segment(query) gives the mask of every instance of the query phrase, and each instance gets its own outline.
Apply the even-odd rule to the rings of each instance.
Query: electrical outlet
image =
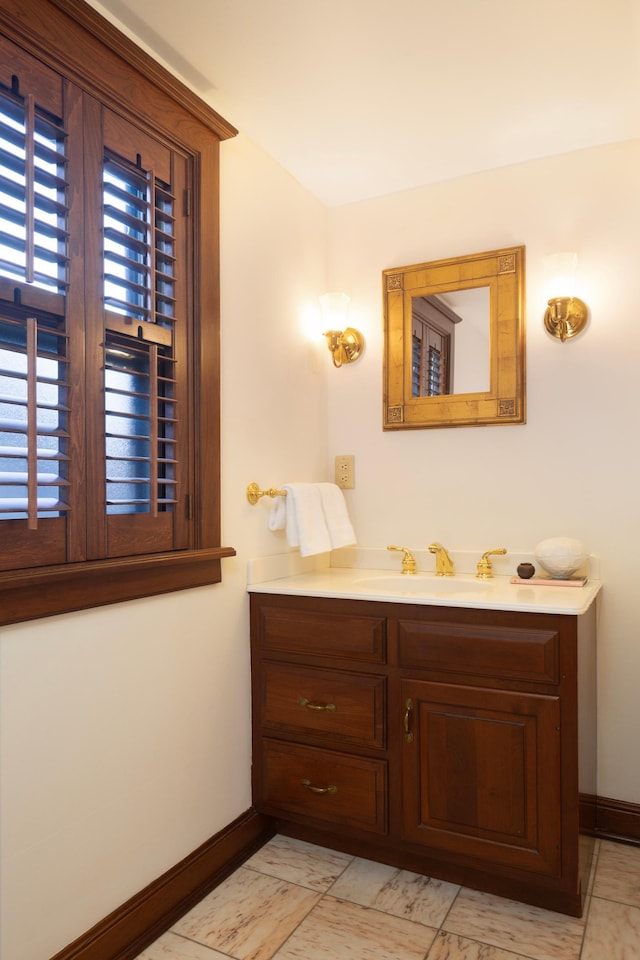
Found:
[[[335,457],[335,482],[337,486],[343,489],[352,489],[355,487],[354,476],[354,455],[339,455]]]

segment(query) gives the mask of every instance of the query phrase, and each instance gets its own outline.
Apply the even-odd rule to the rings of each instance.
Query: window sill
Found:
[[[157,595],[220,582],[222,578],[220,559],[236,555],[234,548],[218,547],[87,562],[29,569],[0,574],[0,626],[56,615],[122,601]]]

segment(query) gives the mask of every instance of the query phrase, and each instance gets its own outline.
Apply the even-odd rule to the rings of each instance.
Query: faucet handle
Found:
[[[417,569],[417,564],[415,559],[412,554],[407,548],[393,545],[386,546],[388,551],[403,552],[402,567],[401,573],[405,574],[415,574]]]
[[[507,553],[506,548],[497,548],[497,549],[486,551],[482,556],[477,565],[477,578],[482,579],[488,579],[493,577],[493,570],[491,560],[488,558],[493,555],[503,555]]]

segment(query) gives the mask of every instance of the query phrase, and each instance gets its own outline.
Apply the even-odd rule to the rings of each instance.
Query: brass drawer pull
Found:
[[[302,779],[300,782],[303,787],[313,793],[318,794],[330,794],[334,795],[339,791],[336,785],[330,785],[326,787],[320,787],[312,785],[308,779]]]
[[[306,698],[300,698],[298,702],[303,707],[309,710],[331,712],[329,713],[336,712],[336,707],[334,703],[322,704],[313,703]]]
[[[404,737],[406,742],[409,743],[413,742],[413,734],[410,728],[411,726],[411,715],[413,708],[413,702],[411,698],[407,698],[405,705],[405,710],[403,726],[404,726]]]

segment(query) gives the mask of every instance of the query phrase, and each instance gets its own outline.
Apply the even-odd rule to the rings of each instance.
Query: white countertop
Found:
[[[438,577],[432,573],[420,573],[414,576],[378,569],[327,567],[322,569],[250,583],[247,588],[249,592],[298,596],[337,598],[512,611],[575,615],[585,613],[594,601],[601,587],[600,580],[590,579],[582,586],[549,586],[511,583],[509,576],[496,576],[486,581],[476,579],[473,575],[463,574],[452,577]]]

